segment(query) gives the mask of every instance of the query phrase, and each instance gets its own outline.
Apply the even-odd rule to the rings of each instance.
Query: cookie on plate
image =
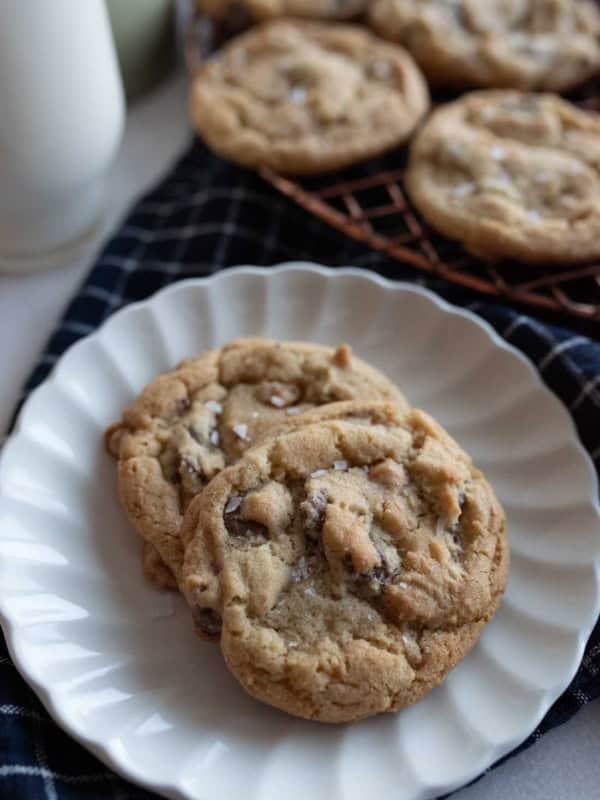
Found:
[[[564,91],[593,76],[600,68],[600,12],[593,0],[450,0],[374,0],[370,8],[370,24],[380,35],[404,45],[414,56],[432,83],[468,87],[507,88]]]
[[[489,484],[464,452],[432,419],[420,411],[408,411],[393,425],[322,422],[279,437],[248,452],[238,463],[225,469],[190,503],[183,528],[187,543],[182,585],[198,625],[218,636],[227,666],[246,690],[256,698],[300,717],[329,722],[342,722],[402,708],[424,696],[466,654],[497,609],[506,583],[509,559],[503,512]]]
[[[185,546],[186,542],[194,540],[193,577],[190,582],[196,585],[201,585],[205,605],[194,607],[194,618],[196,634],[203,639],[216,642],[220,636],[221,594],[219,580],[219,570],[215,570],[216,558],[211,540],[203,536],[198,524],[196,513],[190,508],[190,513],[186,513],[180,530],[180,535]],[[408,409],[407,405],[366,400],[339,402],[321,406],[292,418],[288,424],[283,423],[277,430],[277,435],[283,435],[308,426],[334,421],[339,421],[356,425],[394,428],[402,424]],[[231,521],[235,517],[227,517]]]
[[[122,421],[108,430],[106,436],[108,449],[118,460],[118,485],[121,502],[132,524],[148,544],[144,554],[144,570],[147,577],[162,586],[169,585],[168,570],[178,579],[183,553],[179,531],[183,512],[192,497],[226,465],[238,459],[246,450],[283,428],[303,424],[301,414],[319,406],[346,400],[387,400],[405,407],[406,402],[397,388],[379,372],[354,356],[347,344],[335,349],[314,344],[248,338],[234,341],[225,346],[184,362],[175,370],[160,376],[145,388],[135,402],[124,412]],[[324,410],[325,415],[339,412]]]
[[[265,23],[234,39],[200,69],[192,83],[190,105],[192,120],[207,144],[220,155],[252,168],[267,167],[286,173],[307,174],[337,169],[377,155],[404,142],[427,109],[429,102],[426,84],[411,56],[400,47],[382,41],[361,28],[345,25],[283,20]]]
[[[232,13],[246,13],[250,19],[259,20],[282,16],[310,18],[315,19],[348,19],[356,16],[365,10],[368,0],[196,0],[196,7],[200,12],[216,19],[221,19]]]
[[[600,114],[582,110],[554,95],[525,94],[513,91],[489,91],[470,94],[437,109],[412,143],[406,183],[412,201],[432,226],[449,237],[462,241],[473,254],[494,259],[509,258],[531,263],[575,263],[600,256]]]

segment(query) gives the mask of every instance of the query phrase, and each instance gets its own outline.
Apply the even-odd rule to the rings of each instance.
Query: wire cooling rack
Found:
[[[262,177],[276,189],[308,211],[349,236],[385,253],[401,263],[488,296],[498,297],[511,303],[529,306],[584,324],[586,331],[600,334],[600,261],[571,265],[526,265],[513,261],[487,261],[472,255],[458,243],[450,240],[433,230],[410,203],[404,187],[405,148],[383,158],[370,161],[346,171],[303,180],[279,174],[269,169],[260,170]],[[196,15],[191,22],[186,41],[186,54],[189,72],[193,74],[200,66],[206,53],[230,34],[232,30],[216,29],[206,20]],[[587,109],[600,111],[600,83],[594,80],[582,88],[571,99]]]

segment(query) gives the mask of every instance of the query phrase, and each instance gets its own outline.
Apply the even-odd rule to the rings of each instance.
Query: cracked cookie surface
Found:
[[[414,410],[398,414],[395,423],[359,425],[344,421],[322,422],[282,436],[248,452],[239,462],[223,471],[189,506],[182,531],[186,544],[183,587],[200,634],[219,639],[228,668],[252,696],[295,715],[320,721],[341,722],[401,708],[415,701],[438,683],[467,652],[495,612],[507,581],[508,555],[503,512],[489,484],[458,445],[425,413]]]
[[[462,87],[480,87],[564,91],[594,75],[600,68],[600,13],[593,0],[375,0],[370,7],[370,24],[383,37],[402,43],[412,53],[432,83]]]
[[[235,461],[248,449],[282,429],[290,429],[322,418],[355,413],[343,401],[390,401],[405,407],[406,402],[397,388],[379,372],[354,356],[346,344],[336,349],[312,344],[247,338],[234,341],[220,349],[183,362],[178,368],[157,378],[143,390],[138,399],[124,412],[122,421],[108,430],[106,436],[108,449],[118,460],[118,485],[121,502],[130,520],[145,541],[144,566],[145,575],[159,585],[166,586],[177,581],[183,557],[183,550],[179,532],[183,512],[192,498],[226,465]]]
[[[412,143],[406,183],[412,201],[432,226],[451,238],[459,239],[476,255],[498,258],[513,258],[526,262],[577,262],[600,256],[600,114],[582,110],[554,95],[538,95],[507,91],[488,91],[469,94],[436,110]]]
[[[405,141],[428,108],[429,102],[426,84],[411,56],[400,47],[384,42],[359,27],[284,20],[265,23],[236,38],[205,64],[195,77],[191,89],[190,108],[194,124],[209,146],[219,154],[252,168],[264,166],[288,173],[315,173],[336,169],[379,154]]]

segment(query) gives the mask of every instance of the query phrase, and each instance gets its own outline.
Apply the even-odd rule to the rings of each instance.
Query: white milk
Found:
[[[90,232],[101,212],[103,177],[121,140],[124,118],[124,103],[121,82],[104,0],[0,0],[0,270],[17,270],[50,266],[64,258],[66,248]]]

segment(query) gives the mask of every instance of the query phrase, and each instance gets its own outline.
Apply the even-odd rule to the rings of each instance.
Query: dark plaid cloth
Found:
[[[269,265],[292,259],[312,260],[333,266],[350,265],[373,270],[387,277],[423,282],[450,301],[468,307],[490,323],[505,339],[525,353],[537,367],[544,381],[572,412],[580,437],[598,467],[600,463],[600,344],[564,328],[548,325],[509,308],[482,301],[473,295],[437,280],[423,281],[422,275],[342,236],[285,199],[256,176],[211,157],[201,145],[196,143],[174,168],[169,177],[137,204],[114,237],[110,240],[72,302],[26,386],[28,391],[44,380],[60,355],[73,343],[103,322],[113,311],[132,301],[144,299],[168,284],[184,277],[208,275],[228,265],[244,264]],[[115,776],[56,726],[15,670],[2,643],[0,650],[0,798],[45,798],[49,800],[139,800],[152,796]],[[595,628],[576,678],[523,746],[530,745],[550,729],[568,720],[581,706],[600,695],[600,625]]]

